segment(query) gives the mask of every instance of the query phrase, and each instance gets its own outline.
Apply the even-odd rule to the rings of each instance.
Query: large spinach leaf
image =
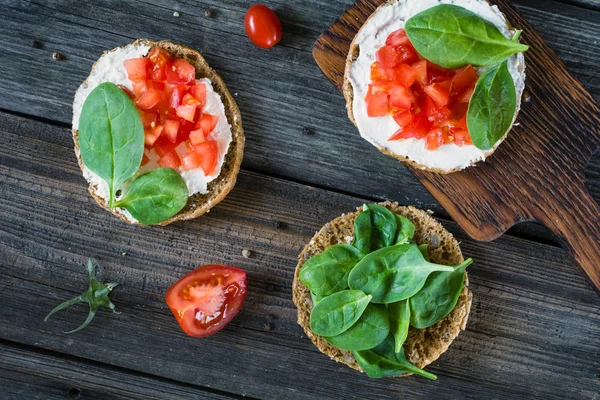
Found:
[[[505,60],[513,54],[526,51],[528,46],[506,38],[493,24],[485,20],[474,13],[462,7],[448,4],[443,4],[428,9],[408,19],[405,26],[406,32],[412,44],[421,55],[428,60],[443,67],[454,69],[470,64],[476,66],[489,66],[497,64]],[[516,32],[516,39],[521,32]]]
[[[400,349],[400,352],[395,352],[394,345],[394,339],[390,334],[382,343],[372,349],[352,352],[359,365],[370,378],[377,378],[397,376],[406,373],[412,373],[417,374],[429,379],[434,380],[438,379],[435,375],[416,367],[406,359],[403,348]]]
[[[397,232],[395,240],[395,244],[409,243],[413,239],[415,231],[415,226],[409,219],[399,215],[394,214],[397,224]]]
[[[86,167],[107,182],[109,190],[109,207],[114,208],[115,193],[122,183],[133,176],[140,166],[144,148],[144,130],[139,114],[132,100],[117,86],[111,83],[102,83],[92,90],[83,104],[79,126],[78,140],[82,159]]]
[[[467,124],[473,144],[481,150],[489,150],[504,136],[511,126],[516,109],[516,90],[506,62],[488,69],[479,77],[469,103],[467,114]]]
[[[186,204],[188,199],[188,189],[186,184],[182,177],[174,170],[169,168],[159,168],[136,178],[125,196],[120,200],[115,203],[115,207],[122,207],[127,209],[136,220],[146,225],[152,225],[163,221],[178,213]]]
[[[435,272],[430,275],[422,289],[410,299],[410,324],[416,328],[422,329],[433,325],[441,320],[449,314],[454,308],[463,289],[465,277],[465,271],[468,265],[472,264],[472,259],[468,259],[454,268],[453,272]]]
[[[311,313],[310,320],[310,329],[317,335],[325,337],[338,335],[349,329],[360,317],[369,303],[372,297],[358,290],[345,290],[333,294],[320,300],[314,307]]]
[[[321,253],[312,257],[306,261],[300,270],[299,278],[302,283],[311,290],[311,292],[318,296],[326,296],[345,289],[348,287],[348,275],[350,271],[365,255],[356,248],[347,244],[338,244],[330,247]]]
[[[388,305],[390,320],[390,330],[394,337],[395,345],[395,353],[400,352],[402,348],[402,345],[405,341],[407,337],[410,323],[410,307],[409,305],[410,299],[406,299],[399,302],[392,303]]]
[[[323,338],[329,343],[341,349],[353,351],[370,349],[380,344],[388,335],[390,331],[390,319],[388,313],[388,309],[383,305],[373,304],[369,304],[357,322],[344,332],[336,336]]]
[[[410,297],[417,293],[423,286],[430,273],[438,271],[453,271],[453,267],[440,265],[427,262],[416,244],[400,244],[381,249],[371,253],[362,259],[351,271],[349,277],[349,285],[352,290],[359,290],[373,296],[372,301],[376,303],[393,303]]]

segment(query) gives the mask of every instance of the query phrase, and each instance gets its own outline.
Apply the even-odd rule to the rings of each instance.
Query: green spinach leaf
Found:
[[[400,349],[400,352],[395,352],[393,336],[389,335],[382,343],[372,349],[352,352],[359,365],[370,378],[377,378],[397,376],[406,373],[412,373],[417,374],[429,379],[434,380],[438,379],[435,375],[416,367],[406,359],[403,348]]]
[[[299,278],[301,282],[313,292],[316,296],[326,296],[345,289],[348,287],[348,277],[350,270],[365,256],[356,248],[347,244],[338,244],[330,247],[321,253],[312,257],[306,261],[300,270]]]
[[[489,66],[498,64],[507,59],[513,54],[526,51],[528,46],[507,38],[500,32],[496,26],[463,7],[447,4],[443,4],[428,9],[408,19],[405,26],[408,37],[415,48],[424,58],[442,67],[454,69],[470,64],[476,66]],[[520,32],[516,32],[517,39]]]
[[[159,168],[136,178],[125,196],[120,200],[115,203],[115,207],[122,207],[127,209],[136,220],[146,225],[152,225],[163,221],[178,213],[186,204],[188,199],[188,189],[186,184],[182,177],[174,170],[169,168]]]
[[[395,244],[409,243],[413,239],[415,231],[415,227],[413,223],[409,219],[399,215],[394,214],[397,224],[397,232],[395,240]]]
[[[454,308],[463,289],[465,277],[465,269],[472,263],[472,259],[468,259],[454,268],[453,272],[436,272],[431,274],[423,287],[417,294],[410,298],[410,324],[416,328],[423,329],[433,325],[441,320],[449,314]]]
[[[325,337],[338,335],[349,329],[360,317],[369,303],[372,297],[358,290],[347,290],[338,292],[324,298],[315,305],[311,313],[310,320],[310,329],[317,335]]]
[[[396,238],[397,223],[395,215],[385,207],[377,204],[372,204],[367,206],[371,212],[371,221],[372,225],[371,232],[371,251],[377,250],[383,248],[393,245]]]
[[[349,285],[352,290],[359,290],[373,296],[372,301],[376,303],[391,303],[406,299],[417,293],[423,286],[430,273],[438,271],[453,271],[453,267],[440,265],[427,262],[424,258],[416,244],[401,244],[384,248],[371,253],[362,259],[351,271],[349,277]]]
[[[371,212],[368,207],[364,204],[363,210],[357,217],[354,222],[354,239],[353,246],[363,253],[368,254],[371,250],[371,234],[372,230],[371,221]]]
[[[406,299],[399,302],[392,303],[388,305],[388,309],[390,317],[390,328],[395,340],[395,352],[397,353],[401,351],[402,345],[405,341],[407,337],[410,323],[410,307],[409,305],[410,299]]]
[[[311,294],[311,298],[313,305],[313,307],[319,302],[321,301],[323,297],[319,296],[317,296],[313,293],[311,291],[310,296]]]
[[[516,91],[514,83],[507,66],[507,62],[487,69],[479,78],[469,103],[467,114],[467,123],[469,132],[474,145],[481,150],[489,150],[502,138],[511,127],[516,109]]]
[[[109,82],[101,84],[91,91],[83,104],[79,126],[78,140],[82,159],[86,167],[107,182],[109,190],[109,207],[113,208],[116,191],[122,183],[133,176],[139,168],[141,163],[144,149],[144,129],[139,114],[132,100],[117,86]]]
[[[427,244],[420,244],[422,245],[418,245],[418,247],[422,254],[425,260],[429,262],[430,260],[428,249],[429,245]]]
[[[329,343],[341,349],[353,351],[370,349],[380,344],[388,335],[390,331],[390,319],[388,313],[388,309],[383,305],[373,304],[369,304],[357,322],[344,332],[336,336],[323,338]]]

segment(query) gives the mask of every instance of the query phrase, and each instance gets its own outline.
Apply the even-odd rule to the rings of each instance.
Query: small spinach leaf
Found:
[[[397,376],[406,373],[412,373],[417,374],[429,379],[434,380],[438,379],[435,375],[416,367],[407,360],[402,347],[396,354],[394,347],[394,339],[390,334],[382,343],[372,349],[352,352],[359,365],[370,378],[377,378]]]
[[[139,114],[132,100],[118,86],[107,82],[99,85],[91,91],[83,104],[79,126],[78,140],[82,159],[86,167],[107,182],[109,190],[109,207],[113,208],[116,191],[123,182],[132,177],[139,168],[141,163],[144,149],[144,129]]]
[[[472,264],[472,259],[469,259],[454,268],[453,272],[436,272],[431,274],[423,287],[417,294],[410,298],[410,307],[411,311],[410,320],[411,325],[419,329],[426,328],[433,325],[441,320],[449,314],[454,308],[463,289],[465,277],[465,271],[468,265]]]
[[[316,295],[321,296],[326,296],[345,289],[348,287],[348,275],[350,271],[365,255],[356,248],[347,244],[338,244],[329,247],[321,253],[312,257],[303,264],[299,275],[300,281]]]
[[[135,219],[143,224],[148,225],[155,224],[163,221],[178,213],[186,204],[188,199],[188,189],[186,184],[182,177],[174,170],[169,168],[160,168],[140,176],[135,180],[126,194],[122,199],[115,203],[115,207],[122,207],[127,209]]]
[[[357,322],[344,332],[336,336],[323,338],[329,343],[341,349],[353,351],[364,350],[372,348],[381,343],[388,335],[390,331],[390,319],[388,313],[388,309],[383,305],[373,304],[369,304]]]
[[[347,290],[338,292],[324,298],[315,305],[311,313],[310,320],[310,329],[317,335],[325,337],[338,335],[349,329],[360,317],[369,303],[372,297],[358,290]]]
[[[371,212],[371,221],[372,225],[371,232],[371,251],[377,250],[383,248],[393,245],[396,238],[397,223],[395,215],[385,207],[377,204],[372,204],[367,206]]]
[[[420,244],[422,245],[418,245],[418,247],[421,252],[423,256],[426,261],[430,262],[429,252],[428,249],[429,245],[427,244]]]
[[[354,239],[353,246],[363,253],[368,254],[371,250],[371,234],[372,230],[371,221],[371,212],[365,205],[362,212],[358,215],[354,222]]]
[[[362,259],[351,271],[349,277],[349,287],[354,290],[360,290],[367,294],[372,295],[374,303],[393,303],[410,297],[417,293],[423,286],[430,273],[438,271],[453,271],[453,267],[440,265],[427,262],[424,258],[416,244],[401,244],[384,248],[371,253]]]
[[[390,318],[390,325],[391,333],[393,334],[395,343],[395,352],[397,353],[401,351],[402,345],[405,341],[407,337],[410,323],[410,307],[409,305],[410,299],[406,299],[399,302],[389,304],[388,307]]]
[[[408,19],[405,26],[408,37],[418,53],[428,60],[443,67],[454,69],[470,64],[476,66],[489,66],[497,64],[505,60],[513,54],[526,51],[528,46],[506,38],[496,26],[463,7],[447,4],[443,4],[428,9]],[[517,32],[517,39],[520,32]]]
[[[409,219],[399,215],[394,214],[397,224],[397,232],[395,240],[395,244],[409,243],[413,239],[415,231],[415,227],[413,223]]]
[[[511,126],[516,109],[516,91],[514,83],[506,62],[488,69],[479,77],[469,103],[467,114],[467,123],[469,132],[474,145],[481,150],[489,150],[504,136]]]

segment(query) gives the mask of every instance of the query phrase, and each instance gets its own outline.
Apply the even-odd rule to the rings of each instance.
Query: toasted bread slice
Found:
[[[160,223],[160,225],[167,225],[176,221],[195,218],[207,212],[214,206],[224,199],[225,197],[234,187],[243,157],[245,139],[242,124],[241,114],[235,101],[221,78],[208,64],[200,52],[194,49],[167,41],[155,41],[144,39],[139,39],[132,44],[133,46],[144,45],[151,47],[157,47],[169,51],[173,56],[186,59],[196,68],[196,79],[206,78],[210,80],[215,91],[220,97],[224,105],[226,117],[231,126],[232,140],[222,165],[220,175],[208,184],[208,193],[204,194],[197,193],[189,197],[186,205],[179,213],[167,220]],[[90,183],[89,191],[99,205],[127,222],[131,222],[120,208],[109,209],[107,201],[97,194],[97,185]],[[84,166],[80,153],[78,142],[78,131],[73,128],[73,136],[77,158],[83,172]],[[91,71],[97,66],[96,62]],[[86,85],[87,79],[82,85]]]
[[[500,140],[496,143],[492,149],[485,151],[483,157],[470,163],[469,165],[462,165],[447,169],[434,168],[411,159],[409,155],[405,155],[397,154],[381,143],[372,143],[377,147],[380,152],[397,159],[402,163],[415,168],[437,173],[446,174],[465,169],[489,157],[507,137],[516,119],[520,109],[522,95],[525,85],[525,64],[523,54],[516,54],[517,60],[515,68],[519,78],[515,85],[517,96],[517,105],[511,126]],[[352,41],[346,61],[342,91],[345,99],[348,116],[352,123],[358,128],[353,109],[354,105],[354,89],[349,77],[351,67],[360,55],[360,47],[357,41],[359,35],[371,20],[384,8],[399,5],[410,2],[415,2],[420,0],[388,0],[374,11],[365,22]],[[495,9],[493,12],[501,16],[505,23],[507,28],[512,31],[513,29],[509,22],[502,14],[499,10]],[[492,5],[486,0],[477,0],[485,3]],[[456,2],[456,5],[462,5]]]
[[[363,208],[359,208],[356,212],[344,214],[328,223],[313,237],[300,254],[293,281],[293,300],[298,309],[298,322],[318,349],[335,361],[343,363],[354,369],[362,371],[350,351],[342,350],[333,346],[310,330],[310,316],[313,306],[309,289],[299,279],[299,273],[302,266],[309,258],[322,252],[330,246],[341,243],[346,243],[354,237],[354,221]],[[472,294],[468,287],[468,278],[465,278],[465,285],[456,306],[450,314],[438,323],[426,329],[417,329],[410,327],[408,336],[403,346],[408,360],[421,369],[439,358],[448,348],[461,331],[465,329],[472,301]],[[457,265],[464,261],[458,242],[437,220],[424,211],[411,207],[400,206],[396,203],[386,202],[381,204],[393,212],[410,219],[416,227],[414,239],[417,244],[429,244],[429,254],[432,262],[447,265]]]

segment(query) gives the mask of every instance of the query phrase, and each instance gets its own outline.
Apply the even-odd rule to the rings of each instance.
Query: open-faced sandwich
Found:
[[[334,360],[366,373],[370,377],[375,378],[416,374],[432,379],[437,377],[421,369],[436,360],[466,326],[472,298],[465,270],[472,260],[464,260],[457,241],[443,226],[426,212],[417,209],[387,203],[366,205],[355,212],[343,215],[326,224],[309,242],[300,255],[293,283],[293,300],[298,309],[298,321],[319,350]]]
[[[525,83],[525,66],[523,52],[529,47],[518,42],[521,31],[514,30],[501,12],[484,0],[389,0],[374,12],[355,36],[347,60],[343,89],[349,116],[363,137],[383,152],[417,168],[443,173],[461,170],[491,155],[508,134],[517,116]]]
[[[76,92],[73,108],[73,134],[76,154],[84,176],[89,183],[89,191],[101,206],[128,222],[145,225],[162,224],[198,217],[222,200],[234,186],[243,156],[244,138],[240,112],[233,98],[217,73],[211,69],[200,53],[193,49],[166,41],[137,40],[133,43],[104,53],[94,65],[89,76]]]

